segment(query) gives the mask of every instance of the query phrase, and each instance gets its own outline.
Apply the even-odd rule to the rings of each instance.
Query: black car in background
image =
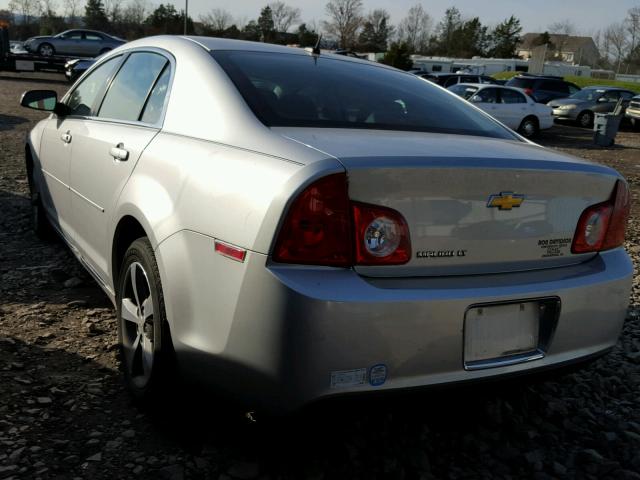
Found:
[[[581,90],[578,86],[570,82],[565,81],[562,77],[552,76],[543,76],[527,74],[521,74],[512,78],[506,82],[506,86],[508,86],[522,89],[538,103],[547,103],[552,100],[569,97]]]
[[[464,73],[435,73],[417,73],[417,75],[430,81],[446,88],[459,83],[488,84],[498,84],[497,80],[489,76],[476,74]]]

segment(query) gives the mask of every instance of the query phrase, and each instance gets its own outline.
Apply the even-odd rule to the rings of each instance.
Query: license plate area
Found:
[[[560,301],[557,297],[473,305],[468,308],[464,320],[464,369],[469,370],[492,368],[536,360],[544,357],[547,351],[557,324],[560,308]]]

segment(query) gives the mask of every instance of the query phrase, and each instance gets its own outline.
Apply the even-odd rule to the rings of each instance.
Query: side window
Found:
[[[86,35],[86,40],[95,41],[101,41],[104,39],[99,35],[91,32],[87,32]]]
[[[117,74],[108,91],[99,110],[98,117],[129,121],[137,121],[147,98],[160,73],[168,61],[162,55],[146,52],[131,53]]]
[[[110,59],[99,66],[88,75],[69,96],[66,103],[70,110],[70,115],[91,116],[93,111],[94,105],[99,95],[103,92],[107,82],[122,58],[118,56]]]
[[[459,83],[479,83],[478,81],[478,77],[476,76],[462,76]]]
[[[65,39],[74,40],[78,40],[82,39],[82,32],[80,31],[72,31],[65,35]]]
[[[603,96],[606,102],[617,102],[620,96],[620,92],[618,91],[608,91],[610,92],[606,92]]]
[[[570,84],[568,84],[569,91],[571,95],[572,95],[580,91],[580,89],[574,85]]]
[[[513,90],[507,89],[500,89],[501,99],[501,103],[508,104],[527,103],[526,98],[520,93]]]
[[[168,90],[171,73],[171,65],[166,65],[165,67],[153,88],[145,106],[140,120],[143,122],[153,124],[157,123],[161,116],[165,100]]]
[[[487,88],[480,90],[477,94],[472,97],[472,103],[489,103],[494,104],[498,102],[497,89],[493,88]]]
[[[630,92],[622,91],[624,92],[620,92],[621,96],[624,100],[630,100],[632,97],[633,99],[634,94]]]

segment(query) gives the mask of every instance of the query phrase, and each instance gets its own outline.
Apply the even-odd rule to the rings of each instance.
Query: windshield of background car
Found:
[[[516,139],[515,135],[486,116],[432,84],[413,75],[369,64],[320,56],[240,51],[219,51],[211,53],[231,79],[255,115],[267,126],[366,129],[434,132]]]
[[[588,88],[577,92],[569,97],[571,98],[588,101],[595,101],[603,95],[606,91],[599,89],[588,89]]]

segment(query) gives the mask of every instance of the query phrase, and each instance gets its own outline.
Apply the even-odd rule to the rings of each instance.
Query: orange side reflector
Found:
[[[217,240],[215,240],[215,251],[226,257],[243,263],[246,256],[246,250]]]

